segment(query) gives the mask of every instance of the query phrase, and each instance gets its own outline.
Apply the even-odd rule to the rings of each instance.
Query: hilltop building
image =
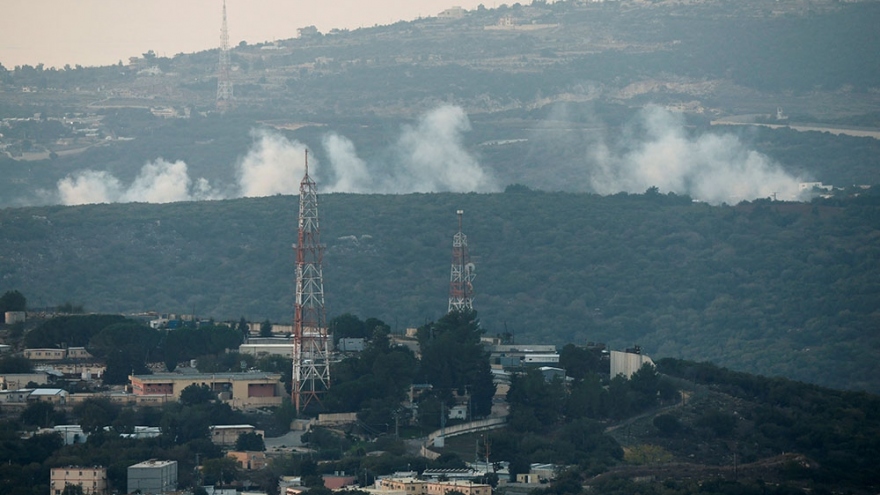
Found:
[[[466,13],[466,10],[459,6],[453,6],[437,14],[437,19],[463,19]]]

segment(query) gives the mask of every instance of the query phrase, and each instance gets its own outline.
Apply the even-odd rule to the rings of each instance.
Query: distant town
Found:
[[[184,399],[194,388],[205,387],[213,399],[234,409],[252,415],[278,408],[292,400],[282,380],[283,375],[250,368],[235,372],[200,372],[197,359],[181,362],[170,372],[164,362],[147,362],[150,373],[129,375],[127,384],[107,386],[101,382],[107,363],[94,357],[85,347],[72,347],[59,342],[53,347],[19,349],[7,344],[0,345],[3,359],[23,358],[34,366],[29,373],[0,373],[0,411],[4,417],[15,417],[39,406],[49,406],[54,411],[74,411],[81,405],[102,401],[121,407],[159,407]],[[443,416],[448,425],[419,440],[418,454],[431,459],[441,455],[431,449],[443,446],[447,438],[504,427],[508,411],[506,400],[512,375],[535,369],[547,382],[571,379],[559,365],[560,354],[555,345],[504,343],[501,337],[483,337],[480,342],[488,357],[495,387],[491,415],[473,418],[467,394],[459,395]],[[325,413],[294,419],[279,440],[266,437],[266,432],[251,424],[210,424],[209,439],[240,469],[249,471],[265,469],[271,457],[311,451],[300,439],[312,429],[358,424],[357,410],[346,413]],[[370,493],[428,495],[453,491],[476,495],[489,495],[493,487],[473,480],[509,475],[506,463],[473,462],[465,468],[399,472],[377,477],[372,485],[364,486],[355,472],[322,476],[325,488],[333,490],[355,487]],[[68,466],[51,468],[51,495],[71,494],[69,485],[80,485],[84,494],[135,493],[181,493],[176,460],[146,459],[127,467],[127,486],[120,487],[108,482],[107,466]],[[241,345],[224,352],[256,358],[277,356],[290,362],[296,348],[292,325],[247,322]],[[653,361],[637,347],[623,351],[607,350],[603,344],[588,343],[585,347],[599,358],[606,377],[620,375],[628,379],[645,365],[653,367]],[[213,327],[216,323],[190,315],[144,313],[128,317],[160,332],[174,332],[186,328]],[[64,445],[86,444],[95,432],[78,424],[55,424],[21,432],[26,435],[56,435]],[[6,311],[3,335],[9,336],[10,329],[40,325],[62,315],[21,311]],[[369,339],[349,337],[334,339],[337,343],[329,354],[334,364],[368,350]],[[515,481],[526,486],[539,486],[555,476],[556,466],[535,464],[527,473],[518,473]],[[419,395],[432,388],[431,384],[411,384],[400,407],[411,411],[405,416],[415,421]],[[150,424],[115,433],[121,438],[140,440],[160,437],[164,431],[160,425]],[[417,328],[408,328],[404,334],[390,336],[390,346],[404,348],[420,357]],[[283,494],[298,494],[304,490],[300,477],[285,476],[277,481]],[[236,449],[247,436],[259,437],[258,451]],[[98,431],[117,432],[110,424]],[[233,327],[241,322],[229,322],[222,324]],[[221,490],[207,493],[228,493]]]

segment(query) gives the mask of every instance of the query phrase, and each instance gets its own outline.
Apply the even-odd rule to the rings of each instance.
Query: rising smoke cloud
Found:
[[[500,189],[497,181],[463,145],[463,134],[471,129],[470,121],[460,107],[444,105],[422,115],[416,124],[404,126],[397,141],[385,155],[391,157],[383,164],[369,164],[357,156],[354,144],[345,137],[330,133],[324,137],[322,145],[330,162],[330,173],[333,177],[326,189],[332,192],[393,193],[438,192],[492,192]]]
[[[709,133],[693,136],[688,135],[681,117],[659,107],[647,107],[640,115],[638,126],[645,132],[641,138],[624,138],[617,152],[604,142],[596,143],[590,157],[593,163],[589,180],[592,189],[599,194],[610,194],[621,192],[640,193],[655,185],[660,191],[689,195],[694,198],[714,204],[729,203],[775,196],[779,199],[792,200],[798,198],[798,179],[785,172],[780,165],[764,155],[749,149],[735,135]]]
[[[471,129],[470,123],[464,111],[459,107],[447,105],[438,108],[423,116],[416,126],[405,128],[398,142],[399,164],[397,176],[392,179],[394,186],[407,192],[429,192],[440,191],[463,192],[486,192],[498,189],[496,182],[464,148],[462,144],[462,134]]]
[[[210,199],[217,199],[218,194],[214,192],[206,179],[200,178],[193,182],[188,175],[186,162],[181,161],[169,162],[160,158],[143,166],[138,175],[129,187],[124,187],[120,181],[108,172],[87,170],[68,176],[58,182],[57,187],[59,200],[62,204],[69,205],[97,203],[129,202],[167,203],[171,202]]]
[[[269,196],[277,194],[293,194],[298,192],[300,181],[304,172],[304,157],[306,146],[296,141],[290,141],[280,134],[261,129],[252,131],[251,134],[255,141],[254,145],[237,166],[237,174],[240,197],[256,197]]]
[[[470,129],[470,122],[461,107],[441,106],[423,115],[415,125],[403,127],[397,142],[383,155],[392,157],[383,163],[368,163],[359,157],[353,143],[347,138],[332,132],[325,135],[321,142],[329,165],[322,167],[314,156],[310,154],[310,174],[319,178],[321,191],[361,193],[464,192],[486,192],[499,190],[497,182],[464,147],[462,135]],[[185,162],[158,159],[143,166],[137,178],[127,187],[111,174],[104,171],[85,170],[66,177],[57,183],[57,195],[61,203],[67,205],[95,203],[128,202],[164,203],[168,202],[267,196],[278,194],[296,194],[304,171],[304,154],[307,147],[303,143],[289,140],[277,132],[262,129],[250,131],[254,144],[236,164],[236,184],[222,188],[215,187],[206,178],[190,179]]]

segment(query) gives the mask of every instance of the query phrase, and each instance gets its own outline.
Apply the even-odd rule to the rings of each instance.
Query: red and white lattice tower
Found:
[[[312,403],[319,403],[321,394],[328,389],[330,385],[328,338],[325,316],[322,264],[323,247],[320,243],[317,190],[315,182],[308,175],[308,154],[306,150],[305,161],[305,174],[300,185],[298,226],[296,250],[296,288],[294,310],[294,345],[292,389],[291,394],[293,404],[298,412],[303,410]]]
[[[230,79],[230,70],[229,41],[226,11],[226,2],[224,0],[221,32],[220,41],[220,49],[218,69],[218,81],[216,101],[217,108],[224,111],[232,105],[233,95],[233,85]]]
[[[459,228],[453,239],[453,254],[451,270],[449,296],[448,312],[473,310],[473,287],[472,282],[475,277],[475,267],[469,258],[467,244],[467,237],[462,231],[462,222],[463,210],[458,210]]]

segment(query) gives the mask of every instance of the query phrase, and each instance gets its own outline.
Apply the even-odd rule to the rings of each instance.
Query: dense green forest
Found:
[[[861,192],[861,196],[804,203],[760,201],[715,207],[679,196],[656,194],[598,196],[586,194],[546,193],[515,186],[500,194],[322,195],[320,203],[327,315],[370,314],[387,321],[394,333],[441,317],[446,311],[452,236],[457,228],[456,209],[464,209],[464,229],[477,270],[475,308],[480,312],[482,328],[491,335],[510,331],[520,343],[606,342],[615,349],[638,343],[652,356],[708,360],[740,370],[787,377],[839,388],[877,391],[876,333],[880,293],[877,282],[880,217],[875,189]],[[19,289],[32,307],[55,306],[67,301],[101,312],[193,312],[216,320],[291,321],[297,197],[278,197],[160,205],[132,204],[0,209],[0,291]]]

